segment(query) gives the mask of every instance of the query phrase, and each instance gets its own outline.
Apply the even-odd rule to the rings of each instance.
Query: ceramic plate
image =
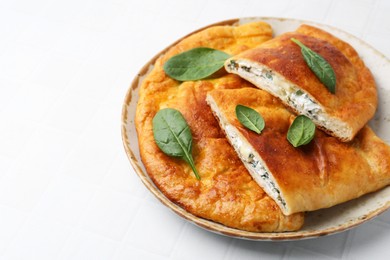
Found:
[[[294,240],[328,235],[347,230],[375,217],[390,207],[390,187],[348,202],[330,208],[307,213],[305,217],[305,223],[301,230],[294,232],[272,233],[264,233],[250,232],[227,227],[221,224],[192,215],[166,198],[162,193],[153,183],[147,174],[140,159],[137,136],[134,123],[135,112],[140,84],[151,69],[156,59],[173,45],[177,43],[176,41],[155,56],[142,68],[133,81],[126,95],[123,106],[122,119],[122,136],[125,149],[132,166],[146,187],[166,206],[182,217],[193,223],[210,231],[234,237],[256,240]],[[200,29],[198,31],[211,26],[241,24],[257,20],[263,20],[271,25],[275,36],[288,31],[293,31],[303,23],[312,25],[322,28],[327,31],[351,44],[358,52],[375,77],[379,95],[379,107],[375,117],[371,120],[370,125],[378,135],[388,143],[390,142],[390,99],[390,61],[383,55],[359,39],[341,30],[329,26],[306,21],[287,19],[260,17],[254,17],[229,20],[210,25]]]

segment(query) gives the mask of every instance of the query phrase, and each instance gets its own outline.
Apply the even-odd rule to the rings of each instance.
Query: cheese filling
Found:
[[[325,112],[320,105],[316,102],[306,93],[299,89],[296,85],[287,82],[279,75],[278,75],[271,70],[266,68],[260,68],[252,67],[251,64],[241,60],[239,65],[235,60],[231,60],[228,66],[231,70],[240,71],[240,74],[244,75],[247,79],[253,83],[258,83],[266,90],[271,92],[282,100],[288,103],[289,106],[294,107],[298,111],[324,125],[327,126],[327,122]]]
[[[252,176],[258,183],[262,183],[266,185],[265,189],[273,194],[272,198],[276,199],[284,208],[286,205],[286,203],[280,194],[280,190],[276,186],[276,185],[271,179],[270,175],[268,171],[260,161],[260,157],[247,142],[243,142],[240,137],[237,129],[231,125],[226,125],[225,123],[224,128],[228,138],[246,167],[252,174]],[[259,178],[262,178],[261,182]]]
[[[286,201],[282,198],[280,189],[276,183],[273,177],[269,172],[265,165],[260,156],[252,147],[240,133],[237,128],[230,124],[222,114],[218,107],[212,98],[208,95],[206,99],[207,102],[210,106],[215,115],[218,119],[222,129],[225,131],[227,138],[239,156],[244,165],[247,169],[256,182],[263,188],[268,195],[274,199],[279,206],[285,209],[287,208]]]

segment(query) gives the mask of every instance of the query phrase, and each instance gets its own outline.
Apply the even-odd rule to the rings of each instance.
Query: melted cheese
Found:
[[[253,67],[248,63],[244,61],[240,61],[240,66],[234,66],[234,70],[235,69],[241,72],[239,73],[245,74],[249,77],[254,81],[260,84],[269,91],[273,93],[283,100],[286,100],[290,105],[294,107],[298,110],[303,112],[304,111],[311,115],[315,115],[323,120],[325,119],[322,115],[324,112],[320,105],[317,104],[307,93],[303,93],[297,86],[288,82],[283,78],[279,75],[265,68],[261,69]]]

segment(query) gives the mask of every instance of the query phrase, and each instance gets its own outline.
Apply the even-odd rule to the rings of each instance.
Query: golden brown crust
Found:
[[[296,212],[309,211],[329,207],[377,190],[390,184],[390,147],[377,137],[368,126],[364,127],[351,143],[343,143],[319,130],[316,131],[315,138],[307,145],[295,149],[286,138],[288,129],[294,117],[283,105],[280,101],[264,91],[251,88],[243,88],[235,90],[215,90],[209,93],[229,123],[236,127],[261,157],[277,182],[289,207],[289,212],[284,213],[289,214]],[[245,128],[240,124],[235,115],[235,108],[237,104],[248,106],[256,110],[264,117],[265,125],[263,132],[259,135]]]
[[[312,26],[302,25],[294,32],[286,33],[275,38],[261,45],[260,47],[241,53],[231,59],[244,59],[262,64],[277,72],[283,76],[289,81],[295,84],[307,92],[325,108],[327,114],[342,121],[347,123],[352,129],[352,134],[349,140],[373,117],[377,106],[377,96],[375,82],[369,70],[364,64],[356,52],[348,43],[344,42],[328,33]],[[296,38],[326,59],[334,69],[336,76],[336,93],[332,94],[318,79],[308,66],[304,60],[299,46],[290,40]]]
[[[212,220],[234,228],[251,231],[262,232],[297,230],[303,225],[303,214],[296,214],[288,217],[284,216],[274,201],[268,197],[251,177],[225,138],[222,132],[205,101],[206,93],[211,90],[218,89],[238,88],[251,85],[235,75],[227,74],[219,78],[198,81],[178,82],[166,76],[162,68],[163,63],[171,56],[194,47],[203,46],[214,48],[233,54],[256,45],[271,38],[272,32],[269,26],[263,23],[252,23],[240,27],[222,26],[207,29],[183,40],[158,59],[153,70],[142,83],[136,114],[136,125],[138,136],[141,158],[149,175],[158,188],[171,200],[196,216]],[[154,142],[152,128],[152,120],[157,111],[166,107],[178,109],[183,115],[190,127],[193,137],[193,156],[202,180],[197,181],[189,166],[184,161],[164,155]]]

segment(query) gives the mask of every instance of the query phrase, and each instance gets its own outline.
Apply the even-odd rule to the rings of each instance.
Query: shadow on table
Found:
[[[350,259],[363,259],[373,253],[378,257],[378,250],[384,251],[389,240],[390,224],[381,224],[389,221],[385,221],[390,219],[390,210],[380,216],[377,221],[370,221],[355,228],[348,231],[330,235],[317,238],[293,241],[272,242],[270,241],[260,241],[236,240],[232,242],[231,255],[226,259],[279,259],[287,257],[290,259],[339,259],[343,258]],[[241,254],[248,256],[247,258],[240,257]]]

